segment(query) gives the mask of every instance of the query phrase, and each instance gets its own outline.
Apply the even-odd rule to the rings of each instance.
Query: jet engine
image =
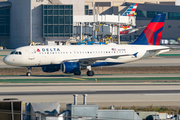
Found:
[[[60,70],[60,65],[54,65],[50,66],[46,66],[42,67],[42,71],[45,72],[52,73],[50,72],[55,72]]]
[[[79,71],[82,70],[86,69],[86,66],[82,66],[77,62],[63,62],[61,65],[61,71],[64,73],[74,73]]]

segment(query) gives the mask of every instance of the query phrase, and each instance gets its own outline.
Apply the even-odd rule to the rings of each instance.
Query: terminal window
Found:
[[[137,17],[142,18],[152,18],[156,15],[162,13],[166,13],[166,19],[171,20],[180,20],[180,13],[174,12],[168,12],[154,11],[150,11],[136,10],[137,16]]]
[[[2,8],[4,9],[0,9],[0,36],[3,37],[1,36],[5,37],[9,37],[10,35],[10,8]]]
[[[89,6],[87,5],[85,5],[85,15],[89,15]]]
[[[43,37],[72,37],[73,35],[73,6],[71,5],[43,5]]]

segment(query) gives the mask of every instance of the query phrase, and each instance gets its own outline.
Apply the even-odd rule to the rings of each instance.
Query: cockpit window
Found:
[[[21,55],[22,55],[22,52],[20,51],[13,51],[9,54]]]
[[[15,51],[13,51],[9,54],[15,54]]]

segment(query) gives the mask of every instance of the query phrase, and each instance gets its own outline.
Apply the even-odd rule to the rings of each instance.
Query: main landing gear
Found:
[[[31,73],[32,67],[28,67],[28,73],[27,71],[26,76],[31,76]]]
[[[94,72],[93,71],[89,71],[88,69],[87,74],[87,76],[94,76]]]
[[[87,66],[88,71],[87,72],[87,76],[94,76],[94,72],[92,71],[91,66]]]
[[[91,66],[87,66],[88,71],[87,72],[87,76],[94,76],[94,72],[91,70]],[[81,75],[81,71],[80,70],[76,72],[75,71],[74,75]]]

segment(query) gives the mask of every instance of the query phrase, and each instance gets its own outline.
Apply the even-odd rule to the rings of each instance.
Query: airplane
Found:
[[[141,27],[137,28],[133,28],[132,26],[126,25],[128,26],[121,25],[120,28],[120,34],[122,35],[126,35],[137,31],[142,28],[145,28],[146,26]],[[135,3],[131,5],[122,15],[123,16],[134,16],[137,14],[135,12],[137,8],[138,4],[139,3]]]
[[[139,3],[135,3],[131,5],[122,15],[123,16],[134,16],[136,13],[135,12],[137,8],[138,4]]]
[[[134,28],[131,26],[120,26],[120,33],[121,35],[125,35],[138,31],[138,30],[146,27],[146,26],[135,28]]]
[[[94,74],[92,67],[105,66],[123,64],[154,56],[161,53],[166,52],[170,50],[170,48],[165,46],[159,46],[164,24],[166,13],[157,14],[148,25],[141,34],[138,39],[129,45],[119,45],[112,43],[107,44],[109,45],[64,45],[60,46],[58,45],[52,46],[48,45],[40,46],[28,46],[20,47],[14,50],[8,55],[3,58],[3,62],[8,65],[26,67],[28,68],[27,76],[31,76],[31,71],[32,67],[42,67],[42,72],[55,72],[60,70],[64,73],[74,73],[74,75],[81,75],[81,70],[88,69],[87,74],[89,76],[93,76]]]

